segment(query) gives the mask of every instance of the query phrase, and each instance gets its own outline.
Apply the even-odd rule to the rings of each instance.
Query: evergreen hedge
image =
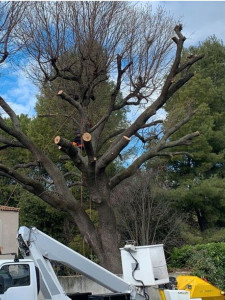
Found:
[[[170,257],[169,268],[173,268],[186,269],[190,270],[190,274],[200,277],[205,277],[208,281],[222,290],[225,290],[225,243],[220,241],[219,243],[215,243],[201,244],[193,246],[187,245],[181,248],[177,248],[173,249]]]

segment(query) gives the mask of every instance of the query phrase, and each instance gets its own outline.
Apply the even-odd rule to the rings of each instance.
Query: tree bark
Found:
[[[207,222],[206,217],[205,219],[203,212],[202,214],[201,210],[197,209],[195,209],[196,214],[199,226],[201,232],[204,232],[207,228]]]

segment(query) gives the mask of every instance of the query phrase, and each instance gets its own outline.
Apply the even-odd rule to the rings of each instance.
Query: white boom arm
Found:
[[[132,299],[139,300],[143,300],[144,296],[137,293],[136,288],[119,277],[98,265],[57,241],[35,228],[28,228],[24,226],[19,228],[17,239],[19,243],[19,247],[21,252],[24,257],[31,258],[39,269],[43,282],[44,287],[42,291],[45,299],[54,299],[65,300],[69,299],[65,294],[48,260],[51,260],[59,262],[82,274],[113,292],[126,293],[130,293]]]

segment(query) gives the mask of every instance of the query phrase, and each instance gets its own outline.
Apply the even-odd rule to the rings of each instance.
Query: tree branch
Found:
[[[19,147],[24,148],[24,144],[23,146],[20,142],[14,140],[10,140],[10,139],[2,135],[0,135],[0,143],[6,144],[5,145],[0,147],[0,150],[4,149],[8,147]]]
[[[19,183],[27,190],[31,192],[36,195],[41,196],[38,194],[41,194],[44,190],[43,186],[37,181],[20,174],[16,170],[11,168],[11,169],[6,166],[2,164],[0,164],[0,171],[4,174],[13,178]]]
[[[187,74],[176,82],[174,84],[174,77],[178,74],[179,66],[181,59],[181,55],[185,38],[181,33],[182,27],[181,25],[177,25],[174,29],[178,37],[176,40],[176,53],[174,61],[172,65],[169,73],[165,81],[161,92],[158,98],[133,122],[130,127],[125,130],[123,134],[128,137],[130,137],[135,134],[138,130],[144,126],[150,117],[151,117],[166,103],[169,98],[189,80],[194,74]],[[104,168],[119,155],[119,154],[127,145],[120,135],[111,145],[108,149],[98,161],[98,169]],[[190,63],[195,63],[193,59]]]
[[[136,134],[135,132],[135,136],[139,139],[141,139],[139,140],[143,143],[146,143],[146,139],[143,137],[137,132]]]
[[[56,136],[54,140],[55,144],[59,146],[59,150],[60,150],[66,153],[71,159],[75,164],[80,171],[85,172],[86,170],[86,165],[83,157],[82,157],[80,149],[77,147],[72,145],[72,142],[66,139],[59,136]]]
[[[0,95],[0,105],[4,110],[10,117],[12,121],[13,127],[16,131],[20,130],[20,126],[19,121],[16,115],[9,105],[5,102],[3,98]],[[1,122],[2,126],[4,123],[4,127],[8,129],[9,131],[9,128],[11,133],[12,132],[10,128],[11,127],[7,126],[3,119],[1,117]]]
[[[103,147],[104,144],[105,146],[105,142],[106,143],[111,139],[117,136],[125,131],[125,129],[123,128],[121,129],[119,129],[115,131],[103,139],[99,144],[98,151]]]
[[[176,74],[178,74],[187,69],[199,60],[203,58],[204,56],[204,54],[199,54],[201,55],[195,55],[191,57],[185,62],[177,69]]]
[[[67,178],[65,177],[70,176],[81,177],[81,173],[71,172],[66,172],[68,173],[64,173],[64,177]]]
[[[116,85],[111,95],[111,106],[113,110],[114,108],[115,102],[121,87],[122,77],[123,75],[133,63],[131,60],[122,70],[122,55],[121,57],[118,53],[117,55],[117,80]]]
[[[69,184],[68,183],[68,188],[70,188],[74,186],[86,186],[84,187],[88,186],[83,183],[84,182],[79,181],[75,181],[77,182],[73,182]]]
[[[155,126],[159,124],[161,124],[165,121],[161,120],[157,120],[150,123],[147,123],[140,127],[140,129],[148,128],[151,127]]]
[[[16,169],[22,168],[27,169],[25,168],[35,167],[39,165],[37,161],[33,161],[35,162],[31,162],[22,164],[18,164],[13,167],[14,170],[18,170]]]
[[[110,188],[113,188],[122,181],[127,178],[134,174],[139,167],[145,162],[150,159],[157,156],[167,156],[170,154],[166,153],[162,153],[161,150],[163,150],[167,148],[170,148],[183,145],[189,145],[191,144],[191,140],[196,137],[199,136],[199,131],[192,133],[185,136],[175,141],[169,142],[160,143],[158,144],[153,148],[149,151],[144,153],[139,157],[126,169],[125,169],[111,178],[110,183]],[[176,152],[179,153],[178,156],[182,152]]]
[[[62,90],[61,90],[57,93],[57,97],[58,96],[65,100],[77,109],[81,117],[84,118],[84,112],[82,106],[74,99],[68,95]]]
[[[8,2],[2,2],[0,8],[0,18],[1,22],[0,27],[0,64],[4,62],[6,60],[10,53],[16,52],[20,47],[19,45],[18,49],[15,44],[12,37],[15,29],[18,24],[23,16],[26,7],[24,3]]]
[[[95,128],[96,130],[101,124],[107,120],[108,116],[108,114],[106,115],[104,115],[93,127],[89,129],[89,131],[91,134],[94,130],[95,132]]]
[[[188,146],[192,144],[191,141],[194,138],[200,135],[199,131],[196,131],[196,132],[189,134],[186,135],[177,140],[164,143],[160,144],[159,146],[159,150],[160,150],[172,147],[180,146],[184,145]]]
[[[127,105],[139,105],[142,99],[144,99],[144,96],[143,95],[139,93],[141,88],[142,87],[136,87],[134,91],[133,91],[124,98],[120,103],[114,104],[113,110],[116,111],[114,110],[119,110]],[[137,98],[139,100],[135,102],[128,102],[128,101],[133,98]]]
[[[172,127],[167,129],[164,134],[161,140],[161,141],[165,141],[174,133],[180,128],[187,123],[188,123],[188,122],[191,118],[197,111],[198,110],[193,110],[195,111],[189,112],[189,114],[176,124]]]
[[[12,127],[8,126],[5,121],[1,116],[0,119],[0,128],[4,131],[10,135],[15,137],[21,144],[33,154],[36,160],[42,164],[48,173],[51,178],[53,179],[55,184],[59,183],[60,188],[65,187],[66,189],[66,184],[64,178],[59,170],[55,164],[43,153],[41,149],[37,148],[35,144],[22,132],[20,125],[19,120],[14,112],[8,105],[1,96],[0,99],[0,105],[7,113],[9,115],[12,122]],[[29,179],[27,176],[27,180],[29,181]]]
[[[85,133],[82,135],[82,139],[84,144],[84,148],[88,157],[88,164],[91,165],[95,164],[96,160],[97,160],[93,149],[91,139],[92,141],[92,137],[89,133]]]

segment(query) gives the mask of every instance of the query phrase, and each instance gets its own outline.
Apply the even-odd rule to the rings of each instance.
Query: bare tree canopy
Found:
[[[18,49],[15,42],[16,34],[15,36],[15,31],[18,25],[18,24],[21,20],[25,7],[24,3],[18,2],[7,2],[3,1],[1,2],[0,3],[0,64],[4,62],[10,54],[11,54],[15,53]]]
[[[181,225],[184,220],[184,215],[174,209],[174,206],[170,198],[168,200],[168,184],[161,178],[158,170],[143,170],[136,172],[136,174],[123,182],[123,184],[117,186],[113,194],[115,207],[121,235],[124,235],[124,240],[130,240],[134,241],[140,245],[144,245],[161,243],[165,244],[167,248],[178,246],[181,241],[180,230]]]
[[[55,142],[61,152],[65,154],[82,173],[83,181],[98,212],[99,221],[98,228],[94,225],[80,203],[74,196],[62,171],[21,129],[19,119],[2,97],[0,97],[0,105],[10,118],[12,125],[0,116],[0,128],[10,136],[10,138],[0,136],[0,141],[3,147],[19,147],[27,149],[32,156],[32,160],[11,168],[4,164],[0,164],[0,175],[12,178],[29,191],[54,207],[66,211],[71,215],[85,239],[96,253],[102,265],[117,273],[120,268],[120,260],[118,251],[119,237],[116,228],[116,219],[111,203],[111,194],[114,187],[135,173],[141,165],[153,157],[170,155],[167,149],[180,145],[189,145],[194,137],[198,136],[199,132],[190,133],[174,141],[170,141],[170,136],[189,120],[195,112],[191,112],[183,119],[164,130],[160,135],[150,136],[154,141],[149,149],[134,159],[129,166],[111,177],[107,176],[106,169],[124,150],[134,137],[139,137],[143,142],[147,141],[146,136],[141,136],[140,130],[147,129],[152,133],[157,124],[161,124],[162,120],[155,118],[157,111],[194,75],[188,69],[203,56],[201,55],[190,57],[185,61],[180,61],[185,38],[182,33],[182,25],[174,25],[174,21],[161,9],[153,12],[150,4],[142,5],[134,5],[127,2],[97,2],[93,1],[49,2],[30,2],[18,27],[16,43],[24,44],[24,54],[29,62],[30,73],[35,80],[48,84],[59,79],[66,84],[72,84],[76,93],[71,95],[64,87],[57,91],[58,98],[68,103],[76,112],[77,123],[83,139],[85,154],[65,137],[56,135]],[[103,135],[103,130],[113,114],[125,107],[142,107],[140,114],[125,127],[112,133],[107,137]],[[98,120],[93,124],[90,115],[91,104],[97,97],[96,88],[110,78],[114,80],[114,85],[107,108],[98,116]],[[44,168],[53,186],[48,190],[42,180],[32,177],[22,171],[33,166]],[[8,41],[9,34],[2,38],[2,45],[7,49]],[[6,59],[7,50],[3,54],[2,60]],[[123,97],[118,101],[118,96],[122,93]]]

